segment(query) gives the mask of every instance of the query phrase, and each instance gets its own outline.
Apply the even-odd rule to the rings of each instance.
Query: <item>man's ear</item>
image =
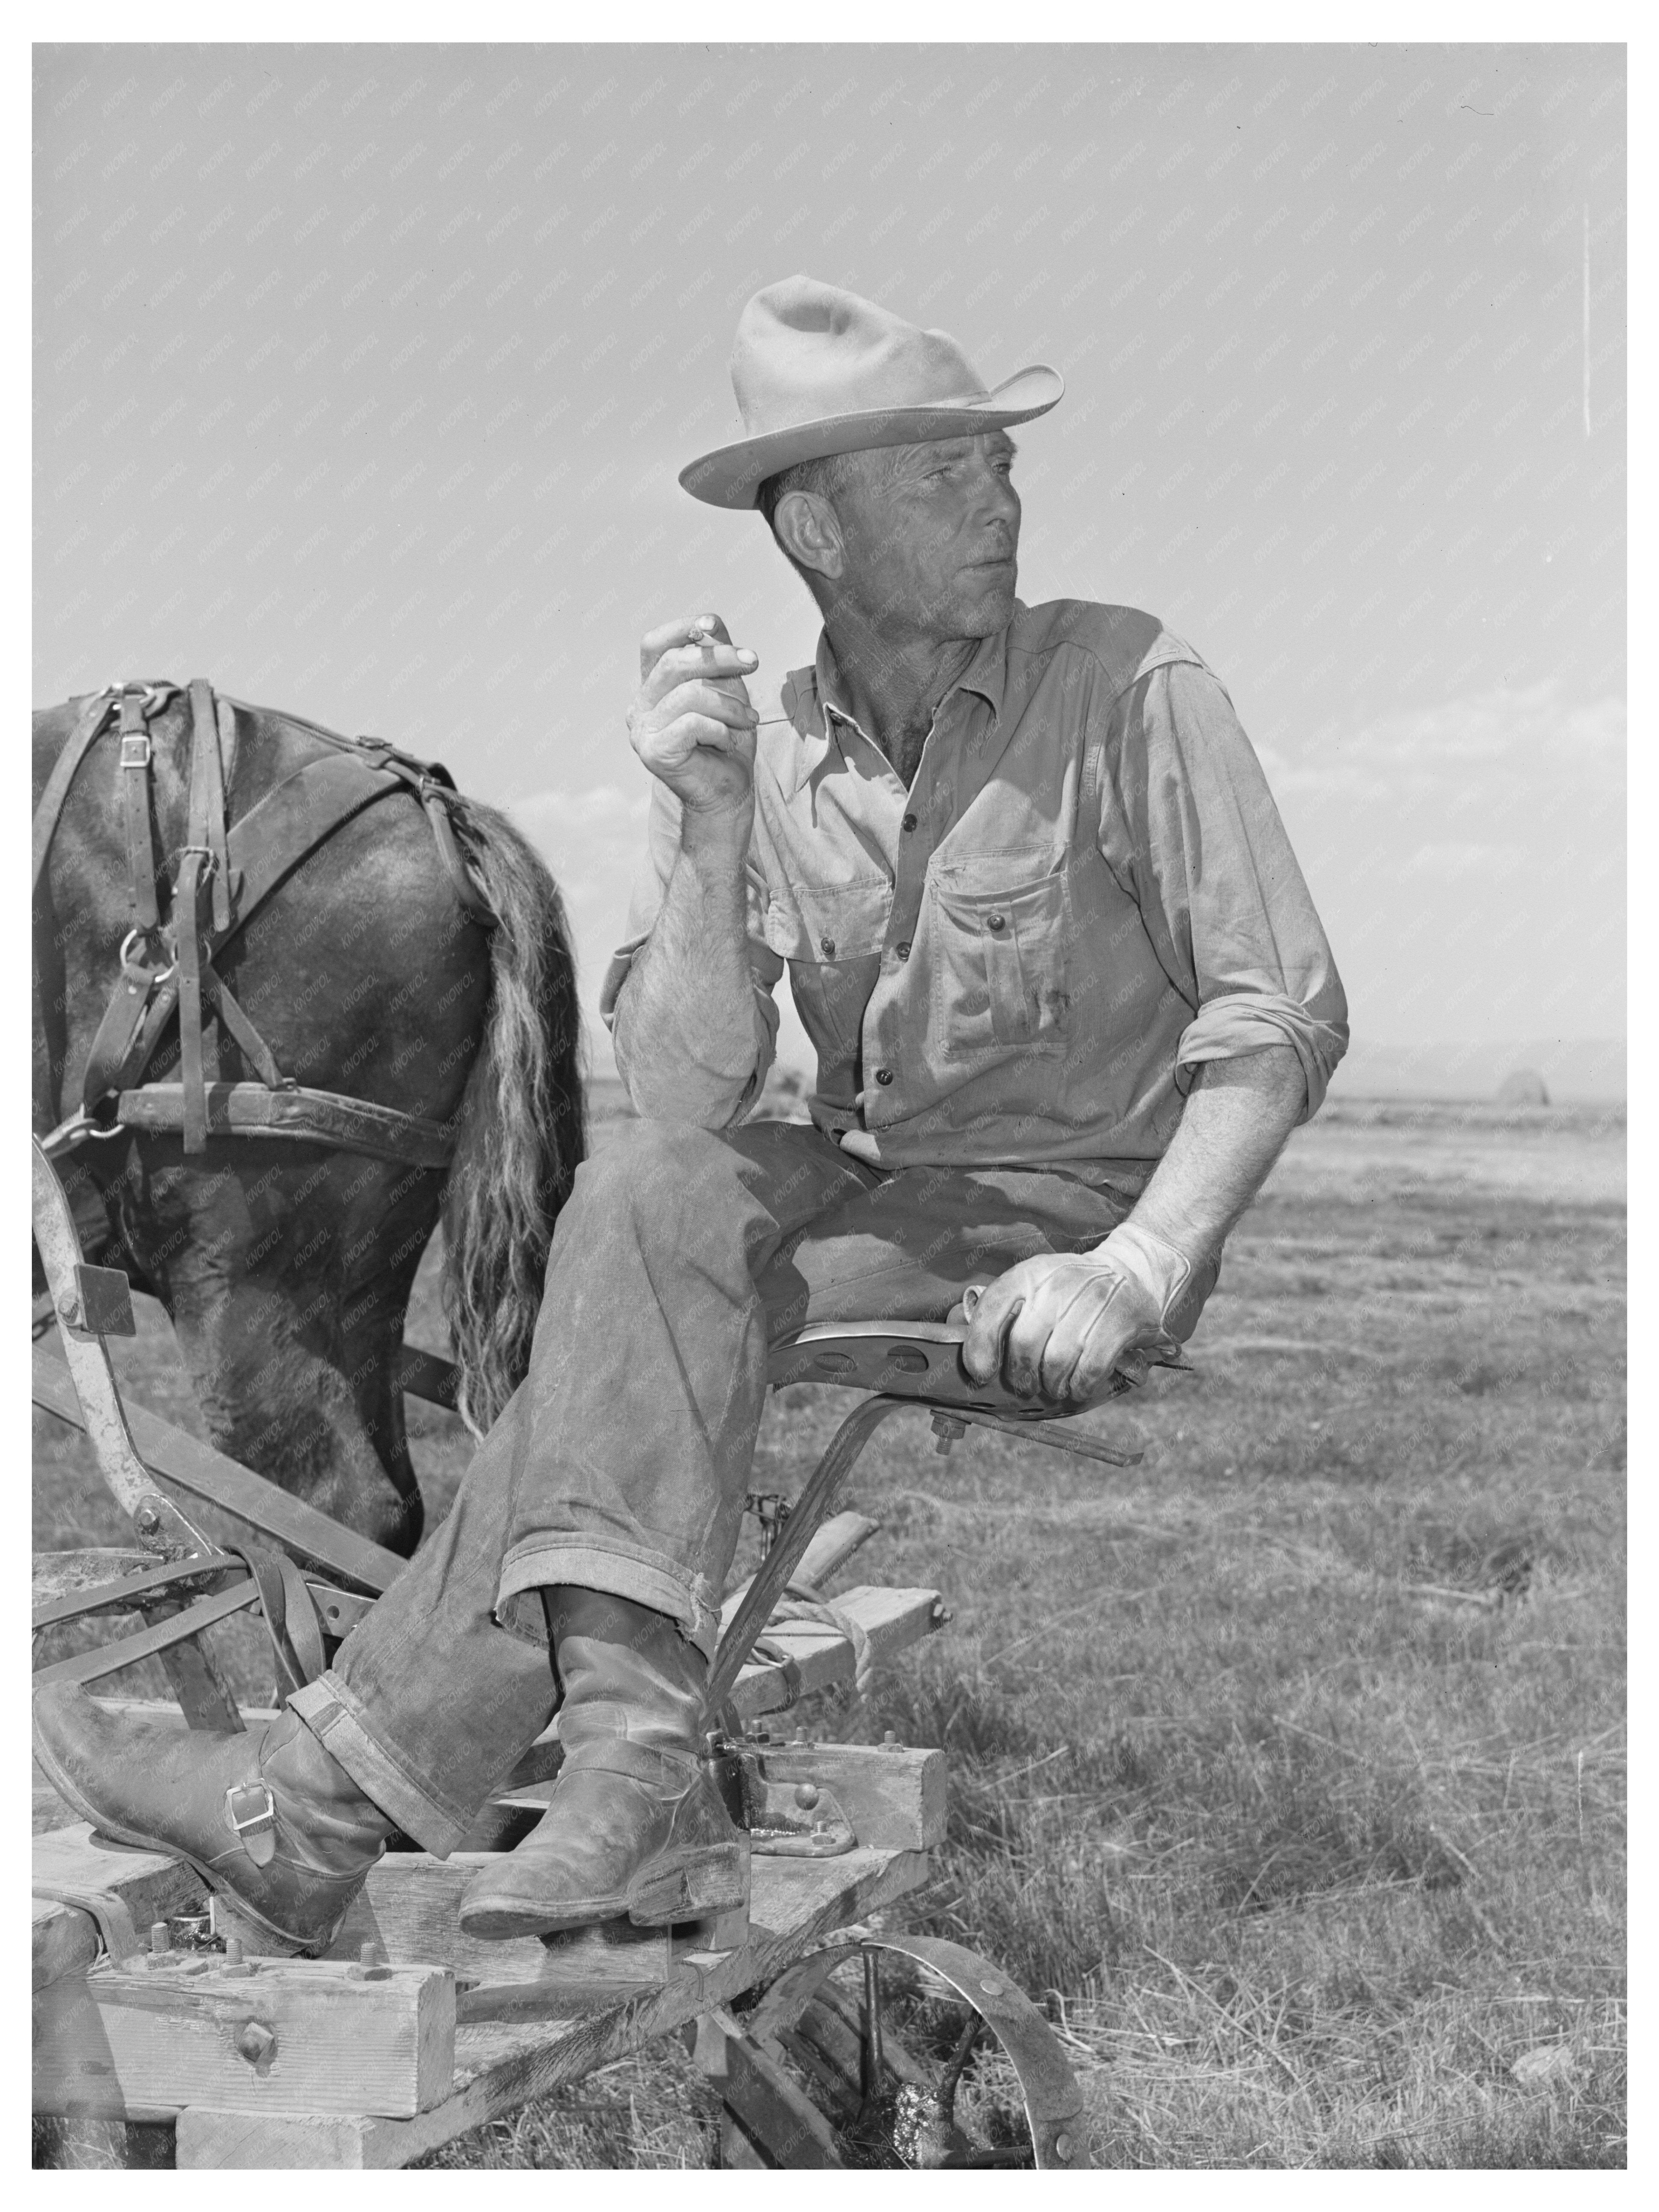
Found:
[[[785,494],[774,514],[773,528],[780,544],[798,566],[831,579],[839,579],[844,567],[844,550],[838,520],[829,501],[818,494],[796,490]]]

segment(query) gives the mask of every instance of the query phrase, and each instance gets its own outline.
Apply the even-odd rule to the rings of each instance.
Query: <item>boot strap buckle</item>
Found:
[[[276,1810],[272,1793],[264,1782],[243,1785],[231,1785],[225,1793],[227,1820],[244,1850],[257,1866],[266,1866],[276,1854]]]

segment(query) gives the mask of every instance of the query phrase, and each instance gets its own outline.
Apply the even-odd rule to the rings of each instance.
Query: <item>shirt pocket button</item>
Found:
[[[821,938],[819,947],[822,956],[827,960],[833,959],[836,953],[836,940],[827,935]]]
[[[1000,913],[993,913],[986,916],[986,927],[994,933],[1000,933],[1005,930],[1007,925],[1006,915]]]
[[[907,961],[910,956],[912,949],[911,943],[907,940],[897,943],[894,948],[895,957],[901,962]]]
[[[884,1086],[890,1085],[894,1079],[894,1072],[887,1068],[878,1068],[876,1072],[876,1080],[878,1085]]]

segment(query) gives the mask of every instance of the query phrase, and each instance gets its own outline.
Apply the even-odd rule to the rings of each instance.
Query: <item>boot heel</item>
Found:
[[[748,1899],[748,1849],[745,1842],[738,1841],[701,1848],[684,1854],[672,1869],[653,1872],[629,1887],[627,1917],[637,1926],[653,1927],[727,1911],[745,1905]]]

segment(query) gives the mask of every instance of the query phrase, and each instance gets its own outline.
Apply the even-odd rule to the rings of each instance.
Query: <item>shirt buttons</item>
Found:
[[[993,913],[986,917],[986,926],[992,933],[1000,933],[1006,927],[1006,917],[1000,913]]]
[[[917,817],[915,813],[906,813],[902,818],[901,826],[903,832],[908,833],[914,832],[917,825]]]
[[[836,942],[831,937],[824,936],[820,940],[820,951],[825,960],[834,959],[836,952]]]
[[[876,1080],[878,1085],[884,1086],[890,1085],[894,1079],[894,1072],[885,1067],[876,1070]]]
[[[902,941],[894,946],[895,957],[901,961],[907,961],[910,956],[912,947],[909,941]]]

